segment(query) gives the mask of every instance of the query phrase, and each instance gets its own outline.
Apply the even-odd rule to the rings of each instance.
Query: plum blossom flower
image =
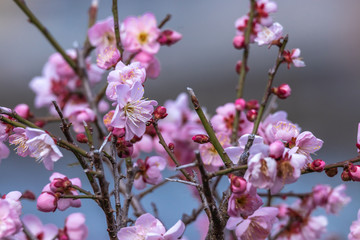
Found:
[[[98,53],[96,61],[99,68],[107,70],[116,65],[120,59],[121,56],[119,51],[116,47],[112,46],[109,46],[107,47]]]
[[[246,218],[254,213],[263,203],[262,199],[260,197],[257,193],[257,189],[254,187],[249,183],[246,186],[246,191],[243,193],[232,193],[229,199],[227,212],[230,217],[241,217]]]
[[[10,151],[8,147],[1,141],[0,142],[0,164],[2,159],[6,159],[10,154]]]
[[[23,224],[25,225],[30,232],[36,239],[47,240],[51,240],[55,238],[58,233],[58,229],[56,225],[52,224],[48,224],[44,225],[38,217],[34,215],[28,214],[29,215],[25,215],[22,219]],[[14,236],[14,240],[26,240],[28,239],[24,232],[20,232]]]
[[[110,72],[107,79],[108,81],[108,86],[106,90],[106,95],[108,99],[112,101],[116,101],[117,97],[116,92],[116,87],[121,84],[125,84],[131,87],[135,84],[135,82],[139,81],[144,84],[146,77],[145,67],[144,69],[139,62],[134,62],[129,65],[125,65],[122,61],[118,62],[114,70]]]
[[[144,15],[137,17],[131,16],[126,18],[121,26],[121,33],[120,31],[123,46],[126,51],[131,52],[143,51],[150,54],[155,54],[159,51],[160,45],[157,40],[161,31],[158,29],[155,16],[151,13],[145,13]]]
[[[308,131],[305,131],[301,133],[296,137],[295,145],[291,149],[291,153],[298,153],[303,155],[306,156],[307,163],[313,162],[312,161],[312,159],[310,155],[311,154],[317,151],[321,148],[323,144],[322,140],[315,137],[312,133]]]
[[[17,191],[12,191],[7,194],[7,195],[0,198],[0,239],[4,239],[5,238],[13,235],[17,233],[21,230],[22,224],[20,220],[21,210],[21,205],[19,201],[20,196],[21,198],[21,193]]]
[[[85,216],[81,213],[72,213],[66,218],[65,223],[64,233],[68,238],[70,240],[84,240],[87,238],[88,234],[88,229],[86,225],[85,224]]]
[[[16,150],[18,155],[24,157],[25,157],[31,154],[31,153],[27,144],[26,143],[28,139],[28,138],[26,135],[26,130],[23,128],[18,127],[13,129],[13,134],[9,136],[9,143],[12,144],[17,145],[18,146],[14,149]]]
[[[273,13],[277,11],[277,5],[275,2],[268,0],[257,0],[256,3],[255,10],[257,14],[257,18],[260,24],[267,26],[271,25],[272,21],[272,18],[268,15],[271,13]]]
[[[348,239],[351,240],[359,240],[360,238],[360,211],[359,209],[357,216],[357,220],[353,221],[350,227],[350,233],[348,235]]]
[[[147,239],[168,240],[175,240],[179,238],[183,233],[185,229],[184,223],[180,220],[172,227],[167,231],[161,222],[150,214],[147,213],[140,216],[136,221],[134,226],[121,228],[117,235],[117,237],[121,240]]]
[[[269,27],[263,27],[262,31],[260,31],[254,41],[258,43],[259,46],[264,45],[268,45],[273,43],[273,42],[281,39],[283,34],[283,27],[277,22]]]
[[[296,138],[299,134],[300,131],[297,126],[289,122],[278,121],[277,124],[272,127],[272,131],[273,135],[276,140],[280,140],[285,142],[289,142]]]
[[[125,140],[128,141],[132,139],[135,135],[141,137],[145,133],[146,127],[146,122],[152,118],[152,114],[154,110],[153,106],[157,106],[157,102],[153,100],[148,101],[142,99],[144,93],[144,89],[140,82],[136,82],[131,89],[128,85],[123,84],[116,87],[117,99],[118,104],[115,111],[113,118],[111,122],[111,126],[118,128],[125,128],[126,131],[125,136]]]
[[[294,49],[290,50],[292,51],[285,50],[283,53],[284,60],[287,64],[288,69],[290,69],[290,65],[292,64],[296,67],[305,67],[305,63],[303,62],[301,57],[300,56],[301,51],[299,50],[301,49],[298,48]]]
[[[116,47],[116,41],[114,27],[114,22],[113,17],[109,17],[105,19],[97,22],[88,30],[88,35],[90,43],[97,48],[98,51],[101,50],[105,49],[107,47]]]
[[[62,194],[69,195],[78,195],[77,191],[72,187],[75,186],[81,187],[81,182],[79,178],[68,179],[65,175],[55,172],[50,176],[50,182],[42,189],[42,193],[39,196],[37,200],[37,206],[40,211],[48,212],[58,210],[63,211],[70,207],[80,207],[81,203],[80,199],[62,198],[61,197]]]
[[[345,194],[346,186],[342,184],[338,186],[333,189],[328,185],[324,185],[318,184],[320,185],[316,185],[313,189],[313,195],[312,193],[313,201],[315,206],[320,206],[325,208],[327,213],[338,214],[341,209],[341,208],[347,204],[351,201],[351,198]]]
[[[163,158],[159,156],[151,156],[153,157],[146,158],[145,161],[144,161],[140,159],[133,165],[138,167],[139,169],[135,177],[134,184],[135,188],[140,190],[141,189],[145,188],[147,182],[148,183],[154,185],[159,183],[162,179],[162,175],[161,175],[160,171],[164,170],[166,166],[166,160]]]
[[[199,151],[205,165],[210,165],[214,167],[219,167],[224,165],[223,161],[222,160],[216,150],[212,144],[208,142],[199,146]],[[222,147],[225,148],[230,146],[230,139],[227,134],[219,132],[216,135]]]
[[[276,220],[276,217],[278,213],[278,209],[274,207],[263,207],[255,211],[252,215],[245,219],[240,217],[230,217],[225,227],[230,230],[235,230],[235,233],[238,239],[247,240],[261,240],[265,239],[269,235],[272,228],[273,224]]]
[[[78,103],[71,101],[69,101],[65,106],[63,111],[64,117],[68,118],[71,123],[72,123],[73,129],[76,133],[78,133],[85,132],[84,123],[83,124],[84,121],[88,123],[90,122],[94,122],[96,118],[96,116],[93,110],[91,109],[90,108],[88,103],[84,102]]]
[[[53,139],[45,132],[43,130],[32,128],[27,127],[25,133],[28,139],[25,144],[28,146],[28,150],[32,153],[30,156],[36,158],[37,161],[44,163],[45,168],[49,170],[53,170],[54,162],[58,161],[63,155],[62,154],[56,145]]]

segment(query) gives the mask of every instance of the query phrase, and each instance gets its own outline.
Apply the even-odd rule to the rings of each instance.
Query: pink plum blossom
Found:
[[[0,239],[4,239],[5,238],[13,235],[17,233],[21,230],[22,226],[22,224],[20,220],[21,210],[21,205],[19,201],[20,196],[21,198],[21,193],[17,191],[12,191],[14,192],[9,192],[7,195],[0,198]]]
[[[129,52],[133,52],[142,51],[146,52],[150,54],[155,54],[159,51],[160,45],[157,40],[161,31],[158,29],[155,16],[151,13],[146,13],[143,15],[138,17],[132,16],[126,18],[121,26],[121,38],[124,49]]]
[[[140,62],[142,66],[146,69],[147,77],[152,78],[150,79],[155,79],[159,76],[161,69],[160,62],[158,59],[158,58],[151,54],[144,52],[140,52],[134,57],[133,62]]]
[[[9,149],[4,143],[0,141],[0,164],[2,159],[6,159],[10,154],[10,150]]]
[[[297,126],[291,123],[287,122],[279,121],[277,124],[272,127],[272,131],[273,135],[276,140],[280,140],[285,142],[289,142],[294,138],[295,138],[299,135],[299,131],[300,131]]]
[[[144,69],[139,62],[134,62],[129,65],[125,65],[122,61],[118,62],[114,70],[110,72],[107,78],[108,82],[108,86],[106,90],[106,95],[108,99],[112,101],[116,101],[117,99],[116,91],[116,87],[121,84],[125,84],[131,87],[138,81],[144,84],[146,77],[145,67]]]
[[[66,218],[64,231],[69,240],[83,240],[87,239],[88,233],[88,229],[86,225],[85,224],[85,216],[81,213],[72,213]]]
[[[154,110],[153,106],[157,106],[157,102],[153,100],[149,101],[142,99],[144,93],[144,89],[140,82],[136,82],[131,89],[128,85],[123,84],[116,87],[117,99],[117,104],[115,112],[113,118],[111,122],[111,126],[118,128],[125,128],[126,131],[125,136],[125,140],[131,140],[135,136],[141,137],[145,133],[146,127],[146,123],[152,118],[152,114]]]
[[[140,190],[141,189],[145,188],[146,184],[146,183],[154,185],[159,183],[162,179],[162,175],[161,175],[160,171],[164,170],[166,166],[166,160],[163,158],[159,156],[151,156],[153,157],[146,158],[145,161],[144,161],[140,159],[134,165],[134,167],[138,167],[139,169],[135,177],[134,184],[135,188]]]
[[[262,206],[263,202],[259,195],[257,193],[257,189],[254,187],[249,183],[246,186],[246,191],[243,193],[232,193],[229,199],[227,212],[230,217],[239,217],[246,218],[251,215],[258,209]]]
[[[351,198],[345,194],[346,185],[342,184],[338,186],[333,189],[328,185],[323,185],[319,184],[314,187],[312,196],[315,207],[316,206],[324,207],[325,208],[327,213],[336,214],[338,214],[343,207],[351,201]]]
[[[258,20],[262,25],[267,26],[271,25],[272,21],[271,17],[268,15],[271,13],[273,13],[277,11],[277,5],[275,2],[268,0],[258,0],[256,1],[255,12],[256,10]]]
[[[276,217],[278,213],[278,209],[274,207],[262,207],[257,210],[252,215],[245,219],[240,217],[230,217],[225,227],[230,230],[234,230],[237,237],[242,240],[262,240],[267,238],[271,230],[273,225],[276,220]]]
[[[279,121],[284,122],[290,122],[287,118],[287,113],[284,111],[279,111],[272,114],[269,114],[260,124],[258,134],[263,137],[264,141],[266,144],[270,144],[275,141],[276,141],[275,137],[273,133],[273,128]]]
[[[113,46],[109,46],[107,47],[98,53],[96,61],[99,68],[104,69],[106,70],[111,68],[117,64],[121,57],[120,54],[119,50],[115,47]]]
[[[29,215],[25,215],[22,219],[23,224],[26,226],[29,231],[36,239],[47,240],[51,240],[55,238],[58,233],[58,229],[56,225],[52,224],[48,224],[44,225],[38,217],[34,215],[28,214]],[[14,236],[14,240],[26,240],[28,239],[26,235],[22,232],[21,232]]]
[[[322,140],[315,137],[312,133],[308,131],[304,131],[296,137],[295,146],[291,149],[291,153],[295,152],[303,155],[306,156],[307,163],[313,162],[312,161],[312,159],[310,155],[311,154],[319,150],[322,146],[323,142]]]
[[[284,60],[287,64],[289,69],[291,64],[292,64],[296,67],[305,67],[305,63],[303,62],[301,56],[300,58],[300,53],[301,53],[299,48],[295,48],[297,49],[293,49],[290,51],[285,50],[283,53]]]
[[[179,238],[183,233],[185,229],[184,223],[180,220],[172,227],[167,231],[161,222],[150,214],[147,213],[140,216],[136,221],[134,226],[121,228],[117,235],[117,237],[121,240],[147,239],[168,240],[175,240]]]
[[[221,158],[212,144],[213,143],[206,143],[199,146],[199,151],[202,159],[205,165],[209,165],[215,167],[219,167],[224,165],[224,164]],[[216,135],[222,147],[225,148],[231,146],[230,143],[230,139],[227,134],[219,132]]]
[[[113,17],[109,17],[107,18],[99,21],[94,24],[88,31],[88,37],[91,44],[92,45],[96,47],[98,51],[101,51],[108,47],[115,47],[116,49],[116,44],[114,26],[114,22]]]
[[[278,40],[282,38],[283,32],[283,27],[277,22],[275,23],[273,23],[269,28],[264,26],[262,30],[258,33],[256,39],[255,37],[255,42],[257,42],[259,46],[264,45],[268,45],[273,43],[273,42]]]
[[[18,146],[14,149],[16,150],[18,155],[24,157],[25,157],[31,154],[31,153],[27,144],[26,143],[28,139],[27,135],[26,134],[26,130],[22,128],[18,127],[13,129],[13,134],[9,136],[9,143]]]
[[[28,149],[31,153],[31,157],[35,157],[38,162],[43,162],[46,169],[53,170],[54,162],[58,161],[63,155],[62,154],[56,145],[53,139],[45,132],[43,130],[32,128],[27,127],[25,133],[28,139],[26,142]]]
[[[358,125],[357,137],[357,141],[356,146],[359,153],[360,153],[360,122]]]
[[[350,227],[350,233],[348,235],[348,239],[351,240],[359,240],[360,238],[360,211],[359,209],[357,216],[357,220],[353,221]]]
[[[69,101],[65,106],[63,111],[64,117],[68,118],[71,123],[72,123],[73,129],[76,133],[78,133],[85,132],[84,123],[94,122],[96,118],[96,116],[93,110],[91,109],[90,108],[88,103],[84,102],[77,103],[75,102]]]
[[[277,165],[276,161],[272,158],[268,157],[263,157],[262,153],[258,153],[248,160],[248,168],[244,176],[244,178],[254,186],[254,187],[267,189],[272,188],[274,184],[276,179],[277,171]]]

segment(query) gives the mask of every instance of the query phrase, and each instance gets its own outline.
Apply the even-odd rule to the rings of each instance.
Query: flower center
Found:
[[[143,45],[147,43],[148,41],[148,33],[144,32],[141,32],[138,36],[138,40],[141,45]]]

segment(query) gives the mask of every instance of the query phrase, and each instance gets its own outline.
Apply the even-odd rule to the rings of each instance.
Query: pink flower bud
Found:
[[[256,120],[258,112],[254,109],[250,109],[252,110],[249,110],[246,114],[247,119],[251,122],[254,122]]]
[[[179,33],[175,31],[171,30],[165,30],[161,32],[159,38],[157,40],[161,45],[165,45],[169,46],[174,44],[180,40],[182,39],[182,35]]]
[[[239,60],[236,65],[235,69],[238,74],[240,74],[241,66],[242,66],[242,62],[243,61]],[[249,71],[249,67],[247,65],[245,68],[246,72],[248,72]]]
[[[37,200],[37,208],[39,211],[46,212],[53,212],[56,210],[57,206],[57,198],[54,193],[48,192],[42,192],[39,196]]]
[[[275,159],[277,159],[281,157],[282,156],[285,149],[284,143],[282,141],[278,140],[270,144],[269,149],[269,156]]]
[[[287,84],[281,84],[280,86],[276,88],[277,87],[272,88],[272,92],[278,96],[279,97],[277,98],[284,99],[288,98],[291,94],[291,89],[289,85]]]
[[[233,46],[237,49],[242,49],[245,45],[245,39],[243,35],[238,35],[234,37],[233,42]]]
[[[251,100],[250,100],[246,102],[246,109],[248,110],[255,109],[253,110],[258,110],[259,108],[259,104],[257,100],[255,99]]]
[[[193,135],[192,140],[195,142],[201,144],[208,143],[210,141],[208,136],[203,134],[198,134],[194,136]]]
[[[168,114],[166,112],[166,108],[162,106],[158,106],[154,111],[153,114],[155,119],[157,120],[165,118]]]
[[[28,118],[30,117],[30,109],[28,105],[26,104],[18,104],[14,109],[14,110],[17,114],[23,118],[27,119]]]
[[[72,185],[71,181],[66,177],[62,178],[54,178],[50,183],[50,187],[51,191],[56,193],[58,192],[63,193],[69,189]]]
[[[242,111],[244,110],[246,105],[246,101],[242,98],[239,98],[235,100],[235,106],[236,110]]]
[[[350,171],[349,172],[350,176],[353,181],[360,181],[360,166],[358,165],[353,165],[350,167],[349,168]]]
[[[125,135],[125,128],[115,128],[112,130],[112,134],[117,137],[120,138],[124,137]]]
[[[230,187],[232,192],[234,193],[238,193],[240,194],[245,192],[247,184],[246,180],[242,177],[233,175],[230,175],[231,182],[231,186]]]
[[[311,164],[309,164],[310,169],[317,172],[321,172],[323,171],[325,166],[325,162],[324,161],[320,159],[318,159],[314,160]]]
[[[344,181],[348,181],[352,180],[351,175],[350,177],[349,169],[347,169],[343,171],[341,175],[341,179]]]
[[[85,134],[81,133],[80,133],[76,135],[76,138],[78,142],[83,143],[87,143],[88,141],[88,139]]]

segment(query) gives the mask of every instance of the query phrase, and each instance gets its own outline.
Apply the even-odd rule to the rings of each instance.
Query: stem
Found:
[[[171,158],[177,168],[178,166],[179,168],[180,164],[173,152],[170,150],[163,137],[160,131],[156,122],[153,122],[153,125],[159,139],[159,142],[163,147],[168,154],[170,158]],[[192,178],[184,169],[180,169],[181,173],[185,176],[186,179],[193,182],[193,180]]]
[[[169,14],[167,14],[163,20],[159,23],[158,28],[161,28],[171,19],[171,15]]]
[[[282,55],[288,41],[288,36],[286,36],[283,41],[280,48],[279,49],[275,65],[272,69],[269,70],[268,75],[268,80],[267,84],[262,100],[258,113],[256,120],[255,120],[253,128],[252,133],[249,137],[246,147],[239,160],[239,164],[246,164],[249,156],[249,150],[253,143],[255,136],[257,133],[259,126],[261,120],[268,101],[271,94],[271,90],[273,81],[279,67],[283,61]]]
[[[93,0],[91,5],[89,8],[88,13],[89,17],[88,22],[88,29],[92,27],[95,24],[97,16],[98,8],[98,2]],[[88,38],[88,34],[86,34],[86,39],[83,45],[83,54],[85,58],[87,57],[94,48],[91,45]]]
[[[195,110],[199,117],[209,137],[210,141],[214,147],[221,158],[226,167],[229,168],[233,166],[232,162],[225,151],[217,138],[213,129],[210,123],[207,119],[204,113],[194,92],[191,88],[187,88],[188,91]]]
[[[97,200],[101,198],[100,196],[90,195],[61,195],[60,198],[69,199],[92,199]]]
[[[230,168],[225,168],[227,169],[220,170],[216,172],[210,173],[208,175],[209,178],[211,178],[222,175],[226,175],[226,174],[241,170],[247,169],[248,166],[246,165],[242,165],[238,166],[234,166]]]
[[[124,51],[122,47],[120,35],[119,28],[118,10],[118,4],[117,0],[112,0],[112,11],[114,22],[114,27],[116,43],[116,46],[120,53],[121,59]]]
[[[50,33],[42,24],[27,6],[24,0],[13,0],[24,13],[28,16],[29,20],[29,22],[35,25],[38,29],[45,37],[56,50],[61,54],[64,59],[75,72],[76,72],[76,63],[70,58],[59,44]]]
[[[356,156],[358,157],[352,158],[352,159],[339,162],[331,164],[327,164],[324,168],[324,170],[328,170],[333,168],[342,167],[343,167],[349,163],[353,163],[360,162],[360,156]],[[302,171],[301,174],[305,174],[314,172],[314,171],[310,169],[306,169]]]
[[[254,0],[250,0],[250,5],[251,3],[249,17],[246,28],[244,36],[244,49],[242,58],[242,62],[240,70],[238,86],[237,87],[237,91],[236,98],[242,98],[243,96],[244,87],[247,71],[247,64],[249,53],[250,43],[250,39],[253,22],[253,21],[255,14],[255,9],[256,1]],[[236,110],[233,125],[231,140],[232,143],[235,144],[237,140],[238,136],[239,121],[241,112],[240,110]]]

